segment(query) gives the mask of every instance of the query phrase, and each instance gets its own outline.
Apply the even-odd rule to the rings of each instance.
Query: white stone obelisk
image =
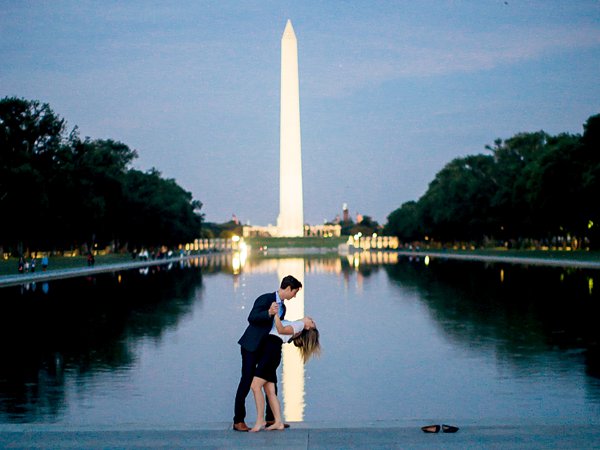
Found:
[[[281,50],[281,89],[280,122],[280,210],[277,222],[278,236],[287,237],[303,236],[304,225],[303,214],[301,147],[299,93],[298,61],[297,40],[290,19],[288,20],[282,37]]]

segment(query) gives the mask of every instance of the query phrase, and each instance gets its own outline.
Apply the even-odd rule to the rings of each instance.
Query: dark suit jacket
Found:
[[[244,333],[238,342],[245,350],[252,352],[256,351],[265,337],[269,334],[273,324],[273,317],[268,315],[268,311],[272,303],[276,301],[276,292],[260,295],[255,301],[252,309],[248,317],[249,324]],[[282,305],[283,313],[281,319],[285,317],[286,308],[282,300]]]

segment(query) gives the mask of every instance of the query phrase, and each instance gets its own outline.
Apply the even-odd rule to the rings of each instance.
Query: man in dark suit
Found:
[[[233,424],[233,429],[237,431],[248,431],[249,429],[245,422],[246,411],[245,406],[245,400],[248,395],[260,353],[260,348],[264,339],[269,333],[273,325],[274,315],[278,312],[282,320],[284,319],[286,308],[283,302],[294,298],[302,286],[301,282],[289,274],[282,279],[279,289],[275,292],[264,294],[257,298],[248,317],[249,324],[238,342],[241,346],[242,366],[241,377],[236,394]],[[267,402],[265,418],[268,423],[274,421],[273,414]]]

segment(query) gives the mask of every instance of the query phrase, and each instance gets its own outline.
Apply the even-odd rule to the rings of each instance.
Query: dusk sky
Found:
[[[154,167],[200,199],[207,222],[226,222],[234,213],[244,223],[259,225],[275,224],[279,209],[279,117],[280,41],[287,19],[292,21],[298,41],[305,222],[316,224],[335,218],[346,202],[352,216],[360,212],[384,224],[388,215],[406,201],[419,199],[442,166],[456,157],[481,153],[497,138],[507,139],[519,132],[580,133],[589,116],[600,113],[600,0],[588,0],[272,1],[0,1],[0,97],[14,96],[46,103],[84,137],[119,140],[140,154],[132,166],[145,171]]]

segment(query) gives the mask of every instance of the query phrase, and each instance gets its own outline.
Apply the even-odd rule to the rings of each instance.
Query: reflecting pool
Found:
[[[287,319],[311,314],[321,333],[323,355],[303,366],[295,347],[286,344],[279,379],[284,416],[288,421],[423,420],[510,422],[521,419],[578,423],[600,422],[599,271],[404,258],[382,254],[352,258],[338,257],[257,258],[240,261],[234,254],[206,257],[184,264],[0,289],[0,329],[2,360],[0,367],[0,423],[54,423],[78,425],[140,424],[147,425],[192,425],[196,423],[231,421],[241,362],[238,340],[246,325],[247,316],[257,295],[276,290],[280,278],[290,273],[304,282],[302,293],[288,303]],[[248,422],[256,418],[251,393],[247,400]]]

